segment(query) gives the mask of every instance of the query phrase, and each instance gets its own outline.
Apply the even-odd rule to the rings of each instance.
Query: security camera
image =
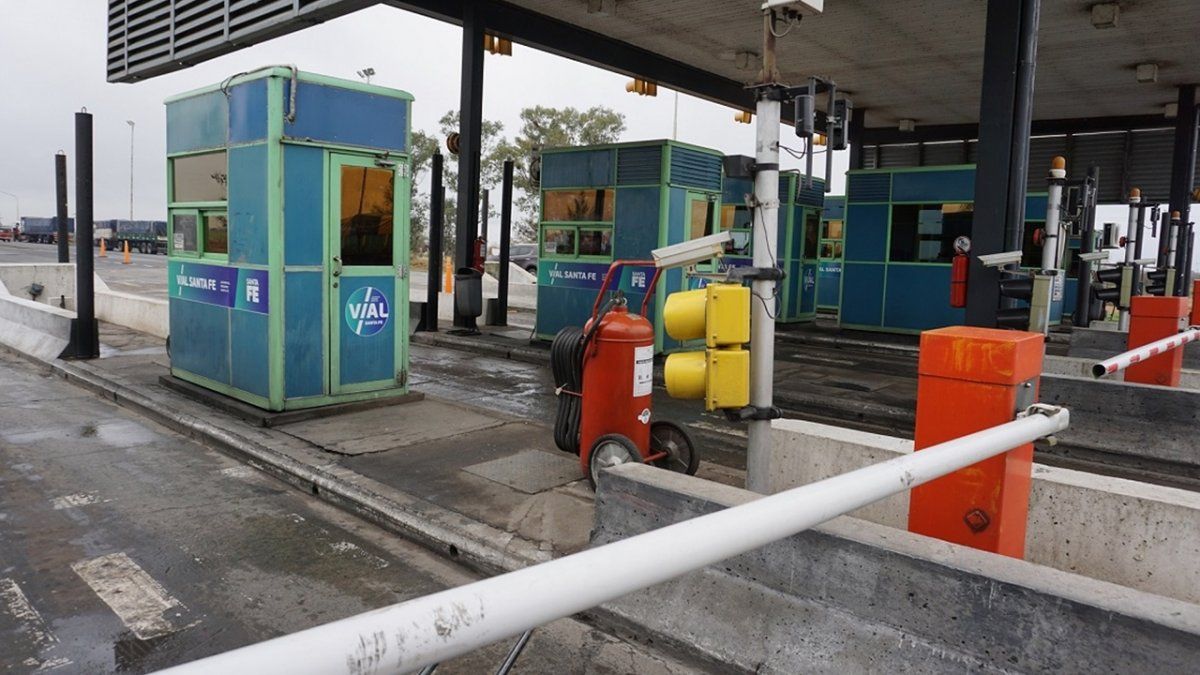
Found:
[[[978,258],[985,267],[994,268],[1000,268],[1011,264],[1020,263],[1022,256],[1022,250],[1011,251],[977,256]]]
[[[823,13],[824,0],[764,0],[761,10],[784,9],[796,12],[802,15],[809,15]]]
[[[725,244],[732,241],[732,233],[727,230],[716,234],[710,235],[668,246],[652,250],[651,255],[655,262],[656,267],[662,269],[694,265],[724,254]]]
[[[1101,250],[1099,251],[1084,253],[1080,253],[1076,256],[1081,260],[1087,262],[1093,262],[1105,260],[1110,256],[1107,250]]]

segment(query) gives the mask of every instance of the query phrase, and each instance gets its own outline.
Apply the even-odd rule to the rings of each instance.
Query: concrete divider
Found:
[[[0,281],[8,290],[8,294],[14,297],[30,300],[29,288],[35,283],[43,287],[36,301],[48,304],[59,305],[60,300],[64,295],[69,301],[75,294],[75,266],[71,263],[0,263]]]
[[[17,350],[43,360],[54,359],[60,355],[69,342],[72,321],[75,313],[11,294],[4,282],[0,280],[0,343]]]
[[[964,671],[1189,672],[1200,650],[1200,606],[926,538],[854,518],[841,517],[809,531],[667,583],[632,594],[604,607],[606,611],[637,626],[642,636],[688,646],[732,670],[763,673],[822,672],[960,672]],[[624,465],[604,473],[597,496],[593,543],[607,543],[754,499],[756,495],[746,491],[640,465]]]
[[[99,320],[130,328],[137,331],[165,339],[169,334],[169,305],[168,301],[113,290],[97,275],[94,279],[95,287],[95,312]]]
[[[1116,465],[1127,468],[1195,479],[1200,478],[1200,445],[1197,441],[1200,418],[1200,391],[1058,375],[1044,375],[1041,379],[1039,399],[1046,403],[1067,406],[1071,411],[1071,427],[1060,436],[1062,443],[1056,448],[1039,445],[1040,449],[1069,455],[1076,459]]]
[[[1181,563],[1200,559],[1200,493],[1035,464],[1026,539],[1026,559],[1034,563],[1194,603],[1200,603],[1200,565]],[[913,441],[799,420],[778,420],[772,423],[769,492],[778,492],[913,452]],[[901,530],[907,529],[908,496],[905,492],[855,511],[852,516]]]

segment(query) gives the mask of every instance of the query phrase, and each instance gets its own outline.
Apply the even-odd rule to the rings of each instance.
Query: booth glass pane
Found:
[[[612,256],[612,228],[579,228],[579,256]]]
[[[726,254],[740,256],[750,256],[752,252],[751,244],[752,240],[752,234],[751,230],[740,229],[731,231],[732,241],[725,243],[724,248]]]
[[[802,259],[813,259],[817,257],[817,247],[820,227],[819,216],[818,212],[810,212],[805,216],[804,242],[804,246],[802,254]]]
[[[393,257],[394,172],[390,169],[355,166],[341,166],[340,232],[341,240],[340,247],[343,265],[391,266]]]
[[[614,189],[598,189],[596,190],[549,190],[544,193],[543,222],[612,222],[614,218]]]
[[[543,229],[543,255],[552,256],[575,256],[575,249],[576,229],[572,227],[548,227]]]
[[[228,220],[225,213],[218,214],[204,214],[205,231],[204,240],[204,253],[228,254]]]
[[[892,206],[890,258],[891,262],[949,263],[954,257],[953,241],[959,236],[969,236],[973,217],[973,204],[902,204]]]
[[[173,241],[172,246],[173,252],[197,252],[197,216],[191,213],[186,214],[172,214],[172,223]]]
[[[226,152],[222,151],[172,158],[173,175],[172,202],[210,202],[227,200],[228,174]]]
[[[839,220],[832,220],[824,222],[822,228],[823,229],[822,238],[827,239],[843,239],[843,221]]]
[[[738,229],[750,229],[750,211],[747,207],[743,205],[723,204],[721,210],[721,227],[723,230]]]
[[[708,230],[711,203],[705,199],[693,199],[691,202],[689,218],[689,227],[690,239],[696,239],[712,233]]]

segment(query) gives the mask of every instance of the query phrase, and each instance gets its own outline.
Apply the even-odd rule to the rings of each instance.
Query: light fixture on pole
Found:
[[[132,120],[125,120],[130,129],[130,186],[129,193],[130,197],[129,206],[129,218],[132,222],[134,218],[134,138],[135,122]]]
[[[364,79],[367,84],[370,84],[371,78],[377,73],[373,67],[367,67],[357,71],[357,75],[362,79]]]

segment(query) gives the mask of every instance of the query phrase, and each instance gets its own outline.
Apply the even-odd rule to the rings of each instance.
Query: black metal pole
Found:
[[[56,198],[56,239],[58,258],[58,263],[69,263],[69,241],[68,218],[67,189],[67,166],[65,153],[59,152],[55,156]]]
[[[1178,112],[1175,125],[1170,184],[1170,212],[1179,211],[1181,224],[1176,239],[1177,260],[1170,262],[1177,265],[1186,257],[1185,251],[1189,243],[1184,237],[1188,229],[1191,194],[1195,181],[1195,168],[1197,153],[1197,126],[1198,112],[1196,102],[1196,84],[1179,86],[1177,100]],[[1182,267],[1176,267],[1175,295],[1187,295],[1187,288],[1190,284],[1191,271]]]
[[[1099,184],[1099,167],[1093,166],[1088,169],[1084,198],[1081,200],[1082,216],[1080,254],[1093,253],[1095,240],[1095,217],[1096,195]],[[1091,320],[1090,314],[1092,279],[1092,263],[1081,259],[1078,267],[1076,305],[1073,317],[1073,324],[1078,327],[1089,327]]]
[[[508,300],[510,276],[509,274],[510,260],[511,226],[513,187],[514,164],[513,160],[506,160],[503,165],[499,251],[498,291],[497,296],[497,312],[494,318],[496,325],[507,325]]]
[[[476,236],[480,237],[486,241],[488,239],[489,211],[489,198],[490,194],[488,189],[482,189],[480,197],[480,216],[478,221],[479,227]]]
[[[472,248],[478,227],[478,214],[476,206],[479,199],[480,160],[482,118],[482,102],[484,69],[483,54],[484,18],[477,2],[466,2],[463,6],[460,100],[459,161],[457,196],[457,212],[455,258],[455,269],[470,267],[472,262]],[[474,317],[461,316],[455,302],[454,325],[469,330],[477,329]]]
[[[428,285],[423,330],[433,332],[438,330],[438,312],[443,270],[444,213],[445,193],[443,182],[443,155],[436,151],[431,157],[431,179],[428,242]]]
[[[61,357],[71,359],[89,359],[99,357],[98,325],[95,318],[94,305],[93,260],[92,238],[93,232],[93,154],[92,115],[86,112],[75,113],[75,130],[76,243],[76,317],[72,322],[71,340]]]
[[[995,327],[1001,300],[999,290],[1000,270],[983,266],[977,256],[1021,249],[1022,245],[1025,197],[1040,0],[988,0],[981,95],[978,152],[979,159],[976,170],[974,216],[971,230],[972,252],[965,323],[972,326]]]
[[[1134,254],[1135,265],[1134,270],[1134,282],[1133,295],[1141,295],[1145,293],[1144,285],[1142,282],[1142,272],[1146,267],[1135,262],[1142,259],[1143,247],[1143,243],[1146,236],[1145,227],[1147,206],[1138,207],[1136,229],[1136,234]]]
[[[864,135],[866,108],[854,110],[848,125],[847,134],[850,145],[849,169],[863,169],[865,156],[864,149]]]
[[[1182,297],[1186,297],[1190,295],[1191,289],[1191,272],[1193,260],[1194,248],[1194,238],[1195,224],[1188,222],[1183,228],[1186,233],[1184,242],[1185,246],[1179,253],[1183,270],[1183,275],[1182,287],[1177,294]]]

